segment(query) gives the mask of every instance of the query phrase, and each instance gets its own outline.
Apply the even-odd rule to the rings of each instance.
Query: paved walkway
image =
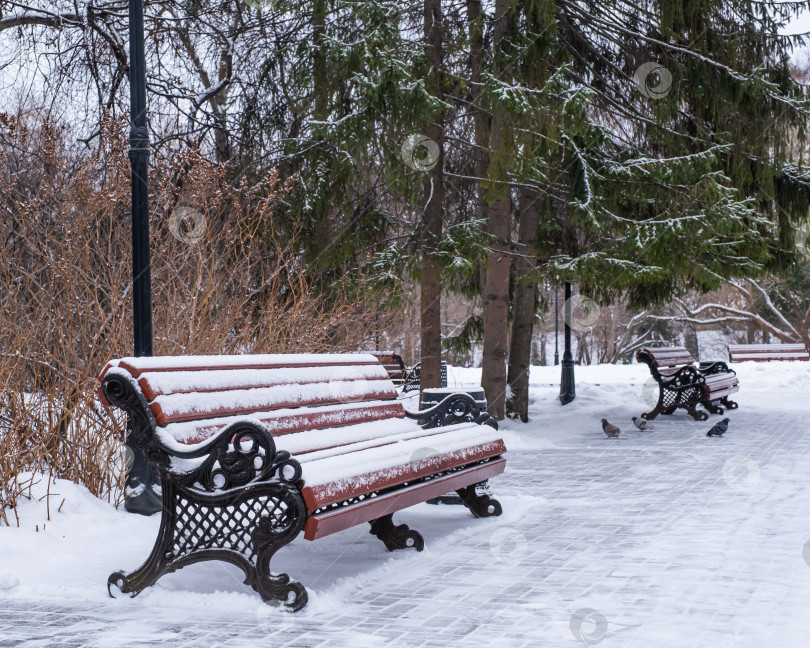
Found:
[[[193,581],[178,573],[159,592],[134,599],[86,602],[21,600],[0,590],[0,646],[259,646],[315,647],[574,646],[583,644],[629,647],[804,647],[810,644],[810,544],[810,463],[809,404],[799,403],[791,414],[771,414],[762,395],[750,390],[740,410],[731,413],[732,429],[724,439],[705,439],[708,423],[693,423],[682,414],[660,422],[654,433],[631,432],[616,441],[602,438],[591,412],[595,402],[585,392],[576,408],[552,409],[553,388],[537,388],[535,433],[508,434],[510,453],[507,473],[492,484],[506,511],[500,519],[474,520],[462,508],[419,506],[395,516],[423,533],[429,547],[423,552],[388,552],[361,527],[315,543],[297,542],[278,556],[275,564],[309,586],[312,603],[302,614],[290,615],[256,603],[231,569],[216,565],[200,565]],[[201,573],[208,584],[194,604],[172,604],[172,593],[199,584]],[[620,403],[605,411],[608,418],[620,420],[625,414]]]

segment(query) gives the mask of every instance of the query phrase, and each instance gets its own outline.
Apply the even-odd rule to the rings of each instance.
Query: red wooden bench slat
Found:
[[[729,348],[739,352],[774,349],[772,348],[781,349],[788,351],[807,351],[803,343],[763,343],[761,344],[728,344]]]
[[[357,474],[357,481],[368,482],[361,488],[356,484],[347,484],[345,479],[332,483],[322,484],[315,486],[304,486],[302,493],[309,511],[342,501],[354,496],[370,493],[456,467],[505,453],[506,449],[502,441],[478,445],[465,449],[465,456],[461,458],[453,453],[438,454],[430,464],[419,468],[412,466],[404,467],[398,475],[377,477],[379,471]]]
[[[275,369],[317,367],[378,365],[376,358],[367,354],[313,354],[296,356],[294,359],[289,356],[268,354],[252,356],[190,356],[186,364],[161,362],[164,358],[159,357],[126,358],[119,361],[118,366],[126,370],[135,378],[139,378],[142,373],[151,373],[185,371],[220,371],[244,369]]]
[[[257,417],[268,429],[272,436],[281,436],[309,430],[317,430],[342,427],[351,425],[406,417],[401,403],[395,401],[383,404],[373,405],[360,408],[344,408],[342,403],[340,409],[324,407],[312,412],[292,413],[286,412],[282,415],[274,417],[263,416],[260,412]],[[232,422],[226,419],[222,423],[203,424],[183,435],[183,439],[177,442],[187,445],[200,443],[214,436],[222,429]],[[336,421],[335,412],[340,412],[340,418]]]
[[[657,367],[672,367],[682,365],[694,364],[694,360],[690,353],[683,347],[667,347],[658,349],[654,348],[646,348],[642,349],[649,354],[655,363]]]
[[[252,384],[222,386],[207,388],[190,388],[170,390],[159,387],[153,387],[149,379],[149,374],[145,374],[137,381],[147,400],[151,401],[160,396],[164,395],[198,393],[216,393],[220,392],[261,388],[268,388],[294,384],[309,384],[325,381],[316,374],[302,378],[294,383],[280,378],[275,381],[256,382]],[[331,382],[385,381],[389,379],[387,375],[366,376],[358,375],[348,375],[344,377],[337,377]]]
[[[491,478],[504,472],[506,459],[501,458],[422,483],[409,486],[397,491],[368,499],[348,507],[341,507],[311,516],[307,520],[304,527],[304,538],[311,541],[351,527],[355,525],[364,523],[464,487],[468,484]]]
[[[273,388],[258,391],[266,391],[260,398],[250,405],[233,404],[229,406],[201,409],[197,407],[184,407],[182,402],[178,403],[179,399],[193,394],[178,394],[174,396],[159,396],[149,404],[157,423],[162,426],[175,422],[189,421],[240,414],[245,415],[287,408],[321,405],[332,405],[353,401],[395,399],[396,393],[390,381],[379,381],[379,385],[372,383],[366,385],[364,391],[357,393],[351,393],[350,397],[344,398],[338,393],[330,393],[329,386],[322,383],[313,383],[312,387],[321,386],[321,394],[298,400],[273,398]],[[210,392],[207,396],[214,396]]]

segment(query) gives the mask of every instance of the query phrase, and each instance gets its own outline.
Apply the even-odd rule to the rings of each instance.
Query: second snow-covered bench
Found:
[[[683,347],[663,347],[661,348],[641,348],[636,355],[637,361],[648,365],[653,379],[658,383],[659,393],[655,408],[650,412],[640,414],[643,419],[652,420],[660,414],[671,415],[677,408],[685,408],[695,420],[705,420],[709,417],[706,411],[696,409],[699,404],[710,412],[723,415],[724,409],[736,409],[739,404],[729,399],[730,395],[739,391],[739,381],[734,371],[728,368],[726,362],[700,362],[698,367],[687,349]]]
[[[795,344],[788,343],[784,344],[728,344],[730,362],[757,361],[810,361],[810,354],[803,343]]]
[[[107,585],[134,594],[155,583],[164,574],[201,560],[225,560],[242,568],[247,582],[266,600],[277,600],[296,611],[307,603],[306,589],[287,575],[270,572],[272,554],[303,532],[310,541],[365,522],[389,550],[408,547],[424,548],[420,533],[392,522],[392,513],[455,489],[476,518],[501,514],[500,503],[476,492],[473,485],[503,472],[505,447],[494,421],[468,396],[458,393],[419,413],[406,412],[385,369],[374,356],[353,354],[210,356],[127,358],[109,363],[100,376],[99,396],[105,405],[116,405],[128,414],[135,441],[161,476],[163,504],[161,527],[149,559],[133,573],[112,573]]]

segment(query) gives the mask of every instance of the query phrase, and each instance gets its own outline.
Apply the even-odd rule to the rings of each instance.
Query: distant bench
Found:
[[[724,408],[735,409],[739,406],[728,398],[733,393],[739,391],[739,381],[734,371],[728,368],[725,362],[701,362],[698,367],[686,347],[664,347],[660,348],[643,348],[636,353],[637,361],[647,364],[653,378],[658,383],[659,393],[655,408],[650,413],[642,413],[640,417],[650,420],[661,414],[671,415],[677,408],[684,408],[696,420],[705,420],[709,417],[706,411],[696,409],[699,404],[712,413],[723,414]]]
[[[757,361],[806,361],[810,360],[810,354],[803,344],[741,344],[737,345],[728,345],[730,362]]]
[[[147,460],[160,473],[163,499],[161,526],[149,559],[133,573],[113,572],[107,585],[134,595],[156,582],[163,575],[200,560],[224,560],[243,569],[247,582],[266,600],[278,600],[294,611],[307,604],[307,590],[286,574],[272,574],[269,563],[274,553],[304,531],[304,538],[311,541],[365,522],[389,550],[411,547],[421,550],[425,544],[420,533],[392,522],[392,513],[454,490],[476,518],[502,514],[499,502],[475,491],[475,484],[504,472],[506,449],[494,422],[467,394],[454,394],[431,408],[408,413],[396,399],[397,393],[384,367],[370,354],[306,355],[205,356],[130,358],[110,362],[100,375],[99,396],[104,405],[113,405],[128,413],[131,433]]]
[[[410,369],[407,368],[401,356],[393,352],[387,351],[372,351],[368,353],[378,359],[386,370],[390,378],[396,387],[402,387],[403,393],[420,390],[421,386],[421,363],[417,363]],[[448,370],[446,361],[442,361],[440,372],[440,387],[446,388],[448,384],[447,377]]]

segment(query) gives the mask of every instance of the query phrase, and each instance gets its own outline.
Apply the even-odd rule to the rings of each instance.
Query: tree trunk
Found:
[[[684,337],[684,346],[696,361],[699,359],[699,348],[697,332],[694,324],[688,322],[685,324]]]
[[[441,269],[436,251],[442,232],[444,191],[443,158],[444,138],[442,113],[432,115],[425,134],[438,145],[438,157],[423,188],[425,207],[422,218],[421,241],[422,245],[421,278],[421,360],[420,389],[441,387]],[[442,75],[443,57],[441,0],[424,0],[424,30],[427,58],[430,64],[430,89],[438,98],[442,98]]]
[[[505,417],[506,385],[506,370],[508,326],[510,262],[510,201],[508,192],[504,197],[499,198],[490,206],[487,227],[488,233],[495,238],[492,251],[488,258],[487,274],[483,297],[483,324],[484,332],[482,366],[482,381],[488,404],[488,411],[497,421]]]
[[[512,394],[507,404],[507,413],[516,415],[523,422],[528,422],[529,378],[534,317],[536,312],[536,299],[537,287],[535,279],[527,278],[535,268],[537,262],[534,251],[539,221],[539,194],[528,187],[521,189],[519,208],[519,242],[518,255],[514,260],[517,284],[514,292],[512,318],[512,330],[509,354],[508,381]]]
[[[484,332],[482,366],[482,382],[486,395],[489,413],[497,420],[503,419],[505,415],[506,387],[506,362],[508,351],[508,329],[511,215],[510,192],[505,182],[507,176],[501,167],[504,162],[505,154],[503,150],[507,145],[505,108],[497,106],[493,112],[490,129],[487,200],[488,206],[487,231],[494,239],[492,251],[488,258],[486,280],[483,295],[483,322]],[[499,73],[506,67],[498,54],[503,47],[511,14],[509,0],[496,0],[493,45],[496,51],[495,72]]]

